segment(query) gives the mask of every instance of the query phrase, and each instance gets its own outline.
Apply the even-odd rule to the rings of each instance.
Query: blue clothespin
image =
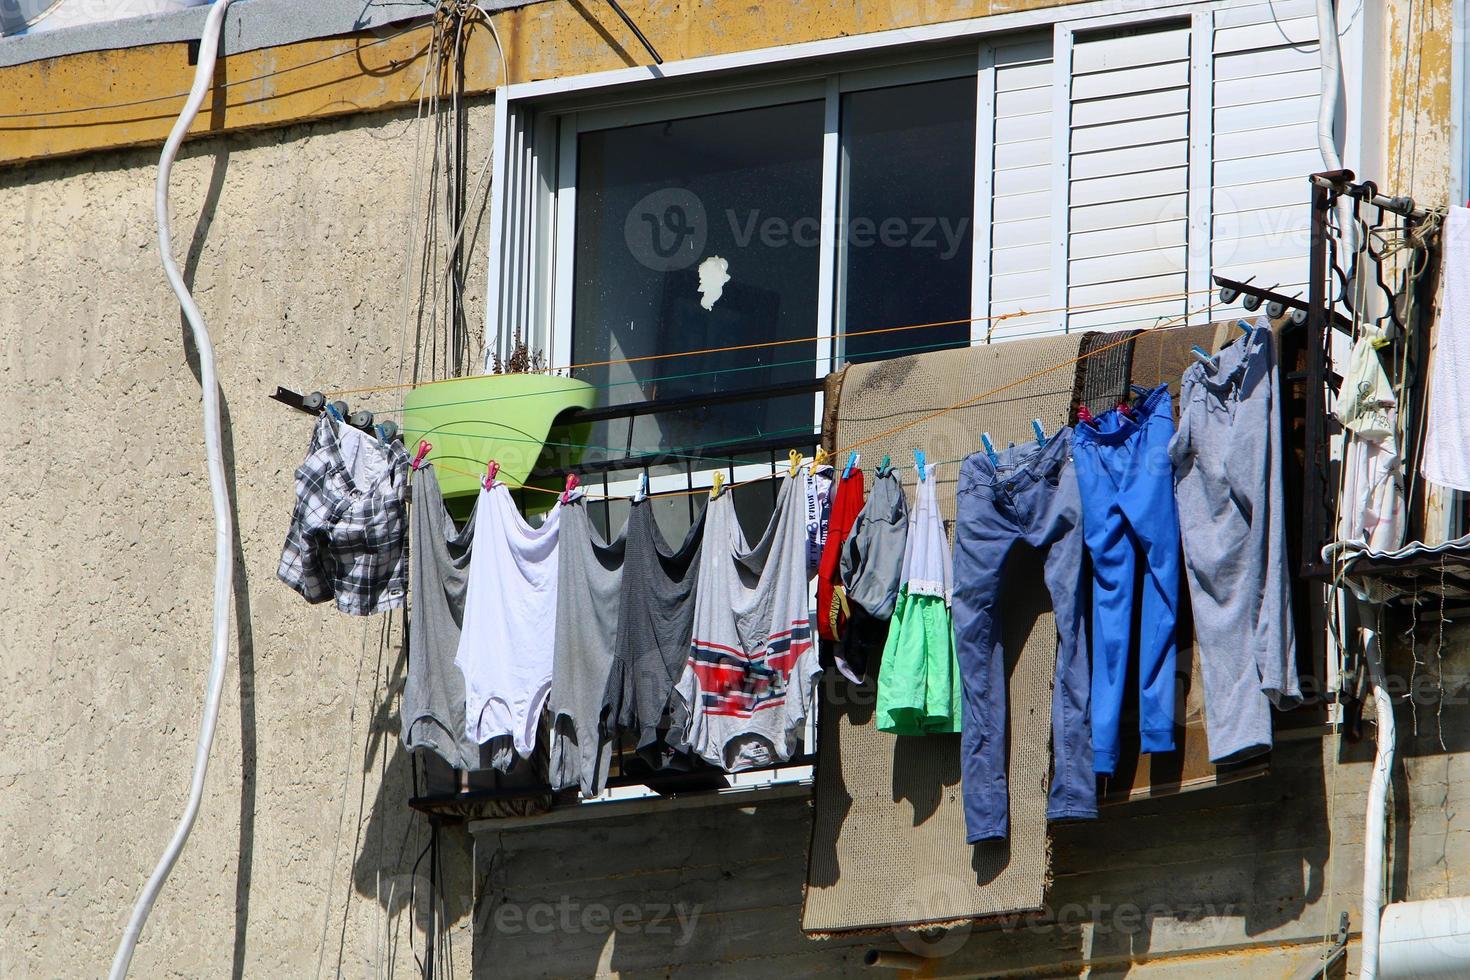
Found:
[[[843,480],[847,479],[860,458],[860,453],[856,452],[850,452],[843,470],[842,477]]]
[[[1032,419],[1032,426],[1037,442],[1038,446],[1044,446],[1046,441],[1046,437],[1043,425],[1040,419]]]
[[[334,403],[328,403],[325,407],[325,411],[338,422],[345,422],[344,415],[339,411]]]
[[[886,476],[891,468],[890,456],[885,454],[880,463],[877,472],[877,476]]]
[[[1239,318],[1236,323],[1242,331],[1247,335],[1251,334],[1255,326],[1243,318]]]
[[[1208,363],[1212,361],[1211,355],[1200,346],[1196,345],[1191,347],[1191,351],[1197,359],[1203,362]]]
[[[992,441],[990,434],[987,432],[981,434],[981,441],[984,449],[993,464],[999,464],[999,458]]]
[[[634,498],[635,502],[643,500],[648,497],[648,473],[645,471],[639,474],[639,482],[638,489]]]
[[[918,449],[914,449],[915,464],[918,476],[918,481],[922,483],[924,481],[926,473],[926,460],[925,451]]]

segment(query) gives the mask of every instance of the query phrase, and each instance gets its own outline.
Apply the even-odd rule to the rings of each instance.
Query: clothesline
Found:
[[[440,435],[452,437],[524,444],[576,450],[599,450],[610,453],[623,453],[663,457],[694,462],[709,462],[723,464],[731,462],[733,457],[704,455],[680,449],[631,450],[617,447],[589,444],[543,441],[532,438],[449,431],[437,428],[433,430],[423,430],[424,435]],[[805,433],[815,435],[814,425],[807,425],[742,435],[700,444],[697,448],[710,449],[725,445],[747,442],[757,438],[771,438]],[[457,456],[478,464],[480,460]],[[408,428],[407,432],[419,432]],[[443,459],[447,457],[439,456],[435,460]]]
[[[1104,344],[1085,353],[1039,370],[946,407],[939,409],[834,450],[830,455],[835,460],[842,455],[955,411],[970,407],[989,398],[1056,371],[1077,364],[1090,358],[1136,340],[1141,334],[1167,331],[1186,325],[1190,318],[1210,308],[1206,306],[1143,329],[1138,333]],[[564,491],[530,484],[507,484],[511,489],[525,489],[559,496]],[[708,488],[695,488],[686,490],[668,491],[648,496],[674,497],[708,493]],[[722,493],[747,485],[771,479],[771,474],[723,485]],[[595,494],[583,491],[589,499],[632,499],[631,495]],[[478,480],[479,474],[442,466],[445,471]],[[958,459],[932,465],[951,465],[963,460]]]
[[[1079,304],[1031,310],[1017,310],[1012,312],[854,331],[843,331],[825,335],[793,337],[761,342],[575,363],[546,369],[544,373],[551,374],[595,367],[601,367],[769,348],[794,344],[809,343],[984,322],[993,324],[1009,319],[1051,313],[1068,313],[1122,308],[1143,303],[1182,299],[1195,295],[1213,293],[1213,287],[1089,304]],[[327,397],[335,397],[410,389],[464,380],[468,378],[451,378],[325,391]],[[471,377],[489,377],[494,375],[480,375]]]
[[[1216,376],[1173,343],[1158,352],[1158,385],[1136,404],[1139,423],[1116,442],[1084,423],[1015,453],[1035,478],[1004,479],[1005,493],[962,496],[951,529],[940,516],[936,480],[925,473],[912,503],[896,478],[804,479],[797,454],[756,546],[749,545],[733,497],[717,493],[671,548],[649,507],[634,507],[615,538],[585,507],[557,508],[537,527],[527,525],[506,483],[480,497],[472,530],[453,522],[432,469],[413,476],[420,506],[360,509],[386,544],[363,556],[314,532],[311,514],[334,507],[339,490],[311,477],[341,456],[336,429],[323,419],[303,474],[279,577],[312,601],[334,598],[345,612],[365,615],[404,605],[413,579],[409,672],[400,713],[404,746],[435,752],[458,770],[500,769],[531,759],[556,788],[594,799],[606,784],[610,747],[630,744],[653,769],[681,769],[692,758],[729,773],[785,763],[811,744],[824,671],[876,692],[871,721],[880,731],[909,736],[959,732],[965,778],[961,797],[967,844],[1007,838],[1011,827],[1005,735],[1010,704],[1052,761],[1044,818],[1050,821],[1095,819],[1098,779],[1118,772],[1131,678],[1137,678],[1138,755],[1208,749],[1211,763],[1263,754],[1273,745],[1272,712],[1300,701],[1284,518],[1279,363],[1273,331],[1260,319],[1214,357]],[[1175,687],[1181,603],[1186,587],[1207,703],[1206,742],[1179,732]],[[842,415],[880,426],[909,406],[900,389],[858,385],[843,398]],[[1052,619],[1042,645],[1022,652],[1006,639],[1006,619],[1045,609],[1038,585],[1049,593]],[[1013,388],[1012,381],[848,445],[860,446]],[[1006,667],[1017,655],[1034,677],[1056,678],[1039,694],[1006,690]],[[1045,384],[1010,396],[1048,403],[1038,414],[1065,412],[1073,388]],[[1007,565],[1011,548],[1022,541],[1042,554],[1045,569]],[[293,541],[344,552],[326,563],[293,552]],[[1131,336],[1031,373],[1032,379],[1132,340]],[[1224,483],[1251,505],[1243,509],[1213,506]],[[1177,426],[1165,379],[1182,372]],[[1007,366],[1020,370],[1041,351],[1022,351]],[[405,487],[396,478],[382,495],[401,502]],[[1219,540],[1240,560],[1219,562]],[[979,427],[949,421],[953,437]],[[909,384],[938,381],[922,367]],[[312,589],[318,571],[331,591]]]
[[[814,365],[829,358],[811,357],[785,361],[714,369],[671,375],[663,375],[654,380],[661,383],[730,374],[804,365]],[[414,406],[416,411],[528,398],[547,397],[545,392],[518,392]],[[865,352],[864,357],[892,356],[954,348],[954,343],[945,342],[897,347]],[[604,391],[623,386],[644,384],[648,379],[630,379],[623,381],[588,386],[589,391]],[[1008,342],[1025,338],[1052,335],[1053,331],[1049,328],[1010,336]],[[1132,317],[1126,319],[1096,323],[1090,326],[1096,328],[1138,323],[1138,318]],[[402,414],[407,410],[401,407],[374,411],[374,416]],[[337,391],[327,393],[327,397],[352,393]],[[421,383],[425,385],[441,383],[433,381]]]

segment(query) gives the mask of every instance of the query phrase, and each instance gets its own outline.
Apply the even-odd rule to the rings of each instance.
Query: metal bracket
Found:
[[[1340,917],[1340,922],[1333,946],[1328,949],[1317,963],[1294,975],[1293,980],[1324,980],[1327,976],[1329,969],[1346,956],[1347,945],[1349,938],[1349,913],[1343,910]]]

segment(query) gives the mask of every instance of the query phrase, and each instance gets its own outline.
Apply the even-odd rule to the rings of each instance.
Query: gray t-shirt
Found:
[[[465,736],[465,688],[463,676],[454,661],[460,637],[475,522],[473,513],[464,528],[458,530],[447,512],[433,466],[425,464],[413,473],[410,525],[411,606],[407,678],[400,705],[402,740],[407,749],[427,748],[458,769],[478,769],[481,749]]]
[[[875,619],[885,621],[891,617],[897,598],[908,530],[908,506],[901,486],[893,470],[875,479],[867,500],[843,548],[841,563],[842,580],[846,585],[848,599],[857,603]]]
[[[593,526],[584,498],[579,495],[563,508],[560,519],[558,600],[556,617],[553,681],[547,705],[552,723],[550,739],[549,776],[554,790],[577,786],[585,798],[601,793],[607,774],[611,744],[601,733],[602,704],[614,658],[625,553],[626,527],[612,542],[604,542]]]
[[[678,762],[668,740],[668,712],[675,685],[688,661],[693,624],[694,602],[705,519],[702,511],[677,549],[671,551],[658,530],[649,500],[634,502],[625,530],[626,549],[615,654],[603,701],[603,728],[610,736],[615,728],[636,733],[638,755],[655,769]]]

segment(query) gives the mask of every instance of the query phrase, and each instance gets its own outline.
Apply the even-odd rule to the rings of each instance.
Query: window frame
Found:
[[[496,99],[486,313],[486,358],[507,354],[517,325],[553,366],[571,363],[577,136],[584,131],[820,98],[824,101],[820,250],[814,375],[819,378],[841,365],[843,350],[833,338],[838,320],[843,258],[837,228],[843,203],[841,97],[845,92],[973,75],[977,85],[970,344],[987,343],[991,296],[993,174],[996,128],[996,51],[1032,39],[1051,46],[1050,307],[1065,307],[1068,289],[1072,56],[1076,34],[1132,25],[1186,23],[1190,29],[1188,187],[1185,287],[1193,295],[1209,288],[1213,243],[1212,158],[1215,12],[1265,4],[1263,0],[1089,0],[1079,3],[953,22],[507,86]],[[1382,115],[1361,83],[1366,55],[1363,18],[1357,18],[1341,39],[1347,91],[1345,161],[1354,167],[1362,151],[1377,148],[1372,130],[1359,123]],[[732,787],[810,779],[809,766],[788,766],[731,776]],[[767,475],[766,463],[719,470],[737,480]],[[651,492],[689,486],[685,476],[651,477]],[[637,473],[606,483],[612,494],[632,494],[638,486]],[[639,787],[605,792],[598,802],[648,795]],[[1067,315],[1051,313],[1044,332],[1068,332]],[[708,487],[713,470],[694,470],[693,487]],[[1209,309],[1191,311],[1193,323],[1216,318]],[[821,427],[821,394],[817,394],[814,428]]]
[[[1189,188],[1186,289],[1203,295],[1211,275],[1213,13],[1257,5],[1265,0],[1090,0],[1079,3],[932,25],[512,85],[499,90],[496,107],[486,323],[486,359],[508,352],[516,323],[553,365],[570,363],[576,183],[576,136],[581,131],[814,98],[825,99],[818,312],[811,331],[817,342],[815,373],[820,376],[842,363],[841,343],[832,340],[839,311],[842,260],[837,218],[842,203],[840,102],[843,92],[974,74],[977,86],[976,151],[971,297],[971,343],[986,342],[986,316],[990,315],[990,224],[996,49],[1023,41],[1027,32],[1051,36],[1053,175],[1051,191],[1051,304],[1053,308],[1066,306],[1068,238],[1068,155],[1057,150],[1068,145],[1072,46],[1078,32],[1157,22],[1188,21],[1191,30]],[[1349,96],[1342,110],[1347,165],[1378,148],[1371,128],[1350,123],[1378,115],[1371,93],[1364,93],[1365,17],[1352,20],[1340,40]],[[1067,331],[1066,317],[1053,313],[1047,331]]]

